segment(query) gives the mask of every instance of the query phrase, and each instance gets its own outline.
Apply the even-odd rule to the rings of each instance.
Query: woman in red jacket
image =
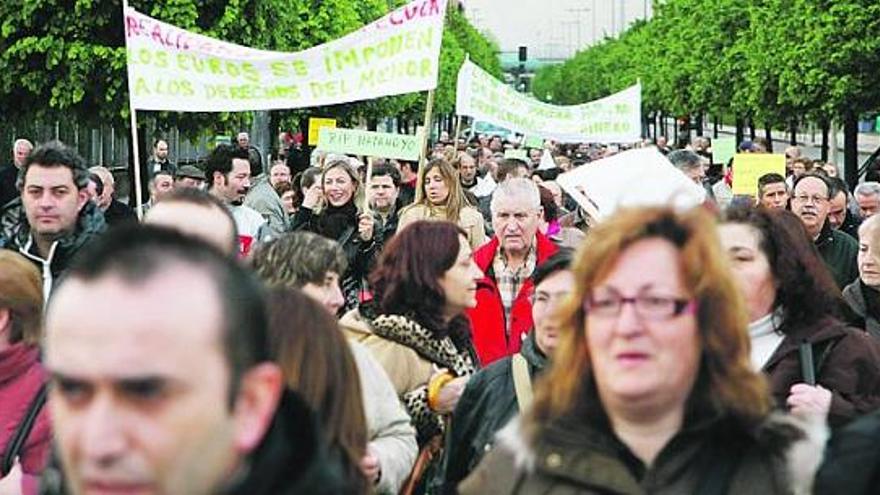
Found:
[[[45,465],[50,443],[50,428],[46,408],[41,406],[38,395],[45,397],[43,387],[47,376],[39,360],[39,342],[43,301],[41,277],[37,269],[26,259],[12,251],[0,250],[0,488],[10,487],[13,493],[21,491],[24,495],[37,494],[37,478]],[[32,421],[24,421],[30,412],[33,417]],[[29,424],[30,428],[22,428],[22,424]],[[15,442],[17,435],[21,441]]]

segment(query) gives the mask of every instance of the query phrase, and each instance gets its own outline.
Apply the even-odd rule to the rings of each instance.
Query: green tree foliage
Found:
[[[0,112],[9,123],[19,119],[75,119],[84,124],[109,124],[124,126],[127,122],[127,91],[121,2],[116,0],[6,0],[0,3],[0,65],[6,69],[0,72]],[[182,28],[243,45],[278,51],[297,51],[336,39],[385,14],[391,9],[403,4],[402,0],[188,0],[130,0],[131,6],[149,15]],[[459,11],[449,11],[441,56],[441,73],[437,96],[437,111],[450,112],[454,103],[455,77],[466,52],[477,63],[497,76],[501,73],[496,47],[472,27]],[[295,118],[306,113],[326,113],[348,120],[359,118],[373,119],[399,115],[416,117],[424,110],[424,95],[409,94],[304,111],[283,111],[281,117]],[[174,126],[190,132],[213,128],[219,129],[241,116],[222,114],[195,114],[144,112],[146,118],[154,118],[159,128]]]
[[[880,90],[873,72],[880,64],[880,3],[869,0],[667,0],[656,4],[654,17],[647,22],[638,23],[616,39],[605,39],[560,65],[544,68],[535,77],[533,90],[538,98],[564,104],[578,104],[618,91],[640,79],[643,85],[643,103],[645,112],[660,110],[680,115],[706,113],[730,116],[751,117],[758,121],[775,124],[806,118],[819,119],[839,116],[843,113],[873,111],[880,105]]]

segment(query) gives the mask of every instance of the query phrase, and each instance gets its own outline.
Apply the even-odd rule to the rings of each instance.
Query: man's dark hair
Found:
[[[819,180],[824,183],[828,192],[826,199],[832,199],[833,197],[831,194],[832,187],[828,177],[818,174],[810,172],[803,174],[795,179],[793,184],[792,191],[792,195],[794,195],[794,192],[797,186],[801,181],[805,179],[812,178]]]
[[[405,165],[409,168],[412,172],[417,174],[419,170],[419,161],[398,160],[398,162],[401,168]]]
[[[389,176],[392,180],[395,187],[398,188],[400,187],[401,177],[400,172],[396,168],[391,165],[386,163],[375,165],[372,169],[372,173],[371,177],[376,177]]]
[[[535,268],[531,277],[535,287],[541,283],[547,278],[557,272],[570,269],[573,259],[573,250],[565,248],[560,248],[560,250]]]
[[[829,198],[832,199],[842,192],[846,195],[848,191],[848,188],[846,183],[842,178],[838,177],[827,177],[828,182],[830,185]]]
[[[103,194],[104,186],[103,182],[100,176],[96,173],[90,172],[89,175],[89,180],[95,184],[95,191],[98,196],[100,196]]]
[[[251,266],[259,278],[268,286],[300,289],[308,283],[322,285],[328,272],[334,272],[341,276],[346,272],[347,260],[344,252],[336,241],[310,232],[301,231],[286,234],[258,247],[251,258]]]
[[[166,139],[162,138],[156,138],[153,142],[153,148],[156,148],[159,142],[165,142],[167,146],[168,143]]]
[[[519,159],[513,158],[504,158],[498,165],[496,174],[498,183],[504,182],[510,174],[511,174],[518,168],[524,168],[527,172],[530,171],[529,165],[525,162]]]
[[[43,144],[32,150],[26,159],[18,177],[17,184],[19,191],[23,188],[25,179],[30,166],[35,165],[43,167],[66,167],[70,169],[73,177],[73,181],[78,190],[82,190],[88,186],[89,178],[89,172],[85,160],[72,148],[57,140],[53,140]]]
[[[218,210],[227,220],[231,226],[232,235],[229,241],[230,245],[231,253],[238,253],[239,249],[239,245],[237,225],[228,207],[219,199],[213,195],[205,191],[190,187],[174,188],[162,200],[162,202],[167,204],[174,203],[181,203],[190,204],[210,209]]]
[[[220,331],[223,351],[230,368],[230,408],[236,396],[241,378],[247,370],[258,364],[269,360],[267,341],[267,317],[261,286],[251,274],[236,262],[206,242],[164,227],[137,224],[122,226],[109,232],[94,243],[75,260],[66,277],[88,283],[107,276],[118,276],[129,286],[138,287],[168,268],[170,263],[181,263],[205,273],[216,289],[217,300],[222,308],[223,327]]]
[[[232,163],[233,159],[241,159],[249,162],[249,155],[247,150],[238,147],[225,144],[219,144],[210,153],[205,161],[205,174],[209,187],[213,185],[214,172],[218,172],[226,176],[232,171]]]
[[[781,175],[777,173],[767,173],[758,178],[758,197],[760,198],[763,196],[765,187],[768,185],[778,183],[785,183],[785,178]]]

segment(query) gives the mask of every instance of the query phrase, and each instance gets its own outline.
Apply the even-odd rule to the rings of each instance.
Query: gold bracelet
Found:
[[[437,401],[439,398],[439,394],[442,388],[455,378],[452,374],[447,372],[434,378],[434,379],[429,382],[427,393],[427,400],[429,408],[433,411],[437,411]]]

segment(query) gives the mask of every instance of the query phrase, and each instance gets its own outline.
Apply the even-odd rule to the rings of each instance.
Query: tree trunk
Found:
[[[771,126],[768,122],[765,126],[765,137],[767,141],[768,145],[767,151],[770,153],[774,152],[773,151],[773,143]]]
[[[266,173],[271,165],[272,153],[270,131],[270,120],[269,111],[255,111],[251,130],[250,141],[251,145],[257,148],[262,156],[262,161],[263,169],[260,173]],[[235,139],[235,135],[231,138]]]
[[[847,111],[844,115],[844,177],[850,189],[853,189],[858,180],[858,124],[857,115],[851,111]]]
[[[374,118],[368,118],[366,122],[367,126],[367,130],[376,132],[378,124],[378,120]]]
[[[795,146],[797,145],[797,119],[791,119],[789,127],[790,135],[790,139],[789,141],[790,145]]]
[[[749,128],[749,132],[750,140],[754,141],[756,137],[756,131],[753,119],[749,117],[749,125],[748,123]]]
[[[827,119],[823,119],[820,124],[821,128],[822,137],[821,146],[821,161],[826,162],[829,160],[829,122]]]
[[[696,135],[701,137],[703,136],[704,118],[704,114],[701,112],[699,112],[696,117],[696,124],[697,126]]]
[[[736,129],[736,145],[738,146],[744,139],[744,127],[745,125],[743,117],[737,117],[735,121]]]
[[[718,138],[719,130],[719,122],[720,118],[717,116],[713,116],[713,139],[717,139]]]

